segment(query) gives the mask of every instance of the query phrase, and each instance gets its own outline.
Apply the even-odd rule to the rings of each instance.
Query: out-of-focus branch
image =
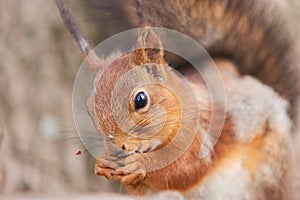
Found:
[[[99,65],[104,62],[102,62],[102,61],[96,54],[92,49],[89,43],[80,29],[77,25],[74,19],[63,0],[55,0],[55,2],[58,8],[62,19],[66,28],[71,34],[75,40],[80,50],[81,54],[83,57],[87,62],[91,71],[91,72],[95,74],[100,66]]]
[[[134,3],[135,1],[135,6],[138,19],[138,26],[140,27],[144,27],[146,26],[146,22],[145,17],[143,12],[142,1],[140,0],[135,0]]]

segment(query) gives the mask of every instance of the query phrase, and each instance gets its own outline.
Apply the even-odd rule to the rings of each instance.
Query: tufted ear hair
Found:
[[[136,65],[137,64],[141,64],[152,63],[164,64],[166,63],[164,57],[164,52],[162,43],[158,35],[153,31],[151,27],[147,27],[143,29],[143,31],[137,40],[136,49],[134,52],[135,58],[134,57]]]

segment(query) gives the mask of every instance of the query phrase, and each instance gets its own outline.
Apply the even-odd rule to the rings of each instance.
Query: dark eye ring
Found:
[[[137,110],[143,108],[147,105],[148,101],[148,97],[144,92],[140,92],[136,94],[134,101],[134,106],[135,110]]]

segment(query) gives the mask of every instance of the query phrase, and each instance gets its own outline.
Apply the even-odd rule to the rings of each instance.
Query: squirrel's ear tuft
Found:
[[[136,61],[139,61],[138,65],[139,64],[153,63],[164,64],[166,63],[164,59],[164,52],[163,48],[162,43],[158,35],[150,28],[145,28],[145,29],[141,35],[138,39],[136,47],[138,49],[134,52],[140,57],[135,58]]]

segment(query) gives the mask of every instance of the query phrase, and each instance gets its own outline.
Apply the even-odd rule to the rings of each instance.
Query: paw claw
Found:
[[[111,175],[112,173],[112,171],[113,169],[107,167],[102,165],[99,165],[98,162],[95,166],[94,170],[94,174],[97,176],[103,176],[109,180],[112,180],[113,179]]]

